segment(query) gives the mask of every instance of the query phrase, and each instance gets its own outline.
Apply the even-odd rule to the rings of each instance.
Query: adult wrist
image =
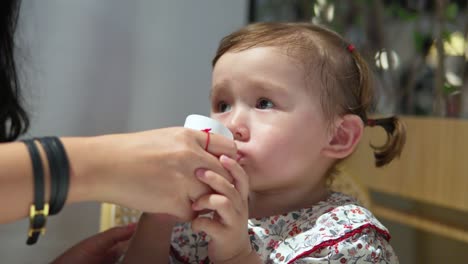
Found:
[[[63,146],[62,142],[56,137],[43,137],[38,138],[23,140],[28,150],[32,165],[33,183],[33,200],[30,206],[30,211],[29,215],[30,221],[26,244],[31,245],[36,243],[41,235],[45,234],[47,219],[49,215],[54,215],[60,212],[64,204],[67,199],[69,186],[69,163],[66,151]],[[48,164],[49,170],[50,195],[45,195],[48,191],[46,187],[46,181],[44,163]],[[40,151],[40,145],[42,145],[42,151]]]
[[[155,222],[161,225],[166,226],[175,226],[179,220],[177,217],[169,214],[163,213],[143,213],[142,217],[148,220],[149,221]]]
[[[94,137],[82,137],[80,138],[60,138],[68,154],[70,165],[70,188],[67,202],[72,203],[76,202],[101,200],[100,187],[105,184],[101,182],[103,177],[99,177],[100,171],[98,159],[96,151],[97,144]]]

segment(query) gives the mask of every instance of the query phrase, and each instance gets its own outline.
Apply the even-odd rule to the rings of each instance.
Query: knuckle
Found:
[[[237,151],[237,146],[235,142],[233,141],[232,140],[229,144],[231,145],[229,146],[233,151]]]
[[[217,180],[215,176],[216,176],[215,172],[209,170],[205,172],[205,176],[207,180],[214,181],[216,181]]]
[[[218,202],[220,207],[225,208],[230,208],[232,204],[230,200],[227,197],[223,196],[219,199],[219,201]]]
[[[182,144],[172,150],[173,151],[174,159],[179,161],[181,160],[185,162],[191,161],[195,159],[198,155],[197,150],[192,147],[191,147],[187,144]]]
[[[199,155],[198,154],[194,149],[190,148],[187,148],[183,150],[181,154],[183,159],[191,160],[195,158],[195,157]]]
[[[184,144],[188,144],[193,141],[194,137],[194,131],[190,129],[180,129],[175,132],[175,136],[176,138],[179,142],[183,142]]]

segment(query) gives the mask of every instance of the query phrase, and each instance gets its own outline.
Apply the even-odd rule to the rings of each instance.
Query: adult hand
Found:
[[[128,249],[122,262],[122,264],[133,263],[168,263],[171,245],[171,239],[172,231],[178,220],[176,217],[165,214],[155,214],[143,213],[140,218],[138,223],[138,227],[132,239]]]
[[[128,245],[128,241],[132,236],[136,228],[136,224],[131,224],[131,225],[119,227],[115,227],[86,239],[69,249],[55,260],[51,263],[56,264],[64,264],[85,263],[90,264],[115,263],[125,251]]]
[[[75,197],[84,197],[88,200],[107,201],[148,212],[171,214],[183,220],[191,220],[196,216],[191,207],[192,202],[201,196],[211,192],[210,187],[196,179],[195,171],[200,168],[212,171],[232,181],[230,174],[223,167],[217,158],[223,154],[235,158],[237,152],[235,142],[219,135],[211,134],[208,148],[205,152],[207,137],[205,132],[179,127],[174,127],[129,134],[107,135],[88,139],[89,143],[85,153],[73,152],[69,153],[72,164],[72,170],[77,177],[72,176],[72,186],[75,178],[77,186],[83,186],[70,190],[76,192],[69,195],[72,202]],[[92,164],[80,168],[79,164]],[[63,142],[67,144],[67,138]]]

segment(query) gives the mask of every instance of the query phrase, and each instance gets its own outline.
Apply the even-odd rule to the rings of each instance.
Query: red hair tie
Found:
[[[347,49],[348,51],[352,53],[355,49],[354,45],[350,44],[348,44]]]
[[[210,141],[210,134],[211,128],[208,128],[201,130],[207,134],[207,138],[205,146],[205,151],[209,150],[208,149],[208,148]]]

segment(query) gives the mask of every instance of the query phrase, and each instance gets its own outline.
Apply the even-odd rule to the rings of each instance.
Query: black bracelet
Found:
[[[56,206],[56,199],[59,186],[58,182],[60,179],[59,172],[56,168],[58,167],[56,158],[53,150],[51,144],[51,139],[46,137],[44,138],[36,138],[41,143],[44,150],[46,154],[49,166],[50,180],[50,188],[49,211],[49,215],[54,215],[57,213]]]
[[[49,203],[50,205],[50,215],[54,215],[60,212],[64,205],[67,197],[69,185],[69,164],[67,156],[64,148],[60,140],[56,137],[45,137],[39,139],[48,157],[50,171],[51,181],[50,180],[51,186],[50,199]]]
[[[45,234],[45,227],[49,209],[48,203],[44,203],[45,184],[44,183],[44,174],[41,157],[34,140],[30,140],[23,141],[26,145],[32,161],[34,182],[34,198],[33,203],[30,207],[30,222],[28,234],[28,238],[26,242],[27,245],[31,245],[36,243],[40,234]]]
[[[57,168],[59,177],[58,184],[57,194],[54,206],[55,213],[58,213],[63,207],[67,199],[69,187],[70,177],[70,172],[69,161],[64,147],[62,143],[59,138],[55,137],[51,137],[51,145],[56,157],[57,161]]]

